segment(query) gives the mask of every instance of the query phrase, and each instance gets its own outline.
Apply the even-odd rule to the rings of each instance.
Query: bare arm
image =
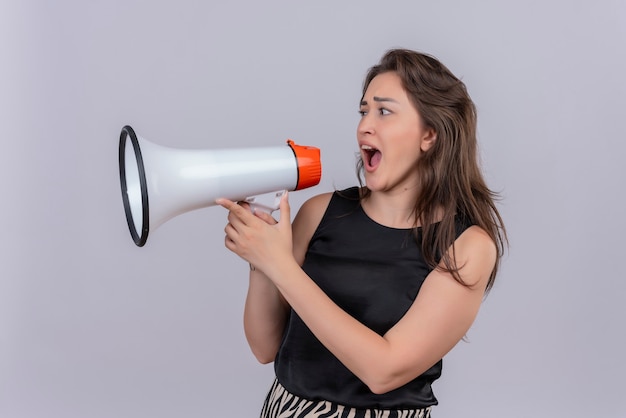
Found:
[[[278,351],[290,309],[289,305],[272,281],[258,268],[250,271],[249,286],[244,309],[244,330],[249,345],[253,353],[259,362],[265,364],[273,361]],[[330,198],[330,193],[312,198],[303,205],[292,226],[294,240],[293,245],[293,255],[299,266],[302,264],[311,238],[321,218]],[[256,215],[271,226],[276,223],[270,215],[260,213]]]
[[[322,343],[375,393],[384,393],[399,387],[423,373],[453,348],[466,333],[474,320],[480,306],[488,278],[496,261],[496,247],[484,231],[477,227],[472,227],[463,233],[455,243],[455,257],[457,264],[463,266],[460,272],[462,278],[470,287],[461,286],[450,274],[435,269],[426,279],[415,301],[402,319],[382,337],[356,320],[341,309],[302,271],[291,251],[291,231],[288,227],[288,204],[286,200],[281,207],[281,219],[274,230],[259,231],[247,220],[249,216],[226,202],[225,206],[234,215],[226,244],[228,248],[252,262],[260,265],[287,301]],[[273,247],[258,244],[264,243],[275,242]]]
[[[289,306],[276,287],[263,272],[258,269],[254,271],[250,271],[249,284],[244,310],[244,332],[251,350],[259,362],[265,364],[273,361],[279,348],[289,311]]]

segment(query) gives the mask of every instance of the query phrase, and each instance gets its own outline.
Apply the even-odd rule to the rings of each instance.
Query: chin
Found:
[[[379,183],[366,174],[364,177],[364,184],[366,188],[373,192],[381,191],[384,187]]]

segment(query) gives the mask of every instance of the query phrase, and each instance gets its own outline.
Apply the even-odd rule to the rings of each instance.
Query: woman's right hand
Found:
[[[265,222],[269,225],[274,225],[279,222],[271,216],[271,214],[261,210],[253,209],[247,202],[243,201],[237,203],[247,209],[251,210],[254,215]],[[250,264],[251,271],[255,271],[256,267]]]

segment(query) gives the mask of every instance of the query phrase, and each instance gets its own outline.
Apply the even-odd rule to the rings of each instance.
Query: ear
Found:
[[[428,128],[425,132],[421,142],[420,149],[424,152],[428,151],[435,143],[437,138],[437,132],[432,128]]]

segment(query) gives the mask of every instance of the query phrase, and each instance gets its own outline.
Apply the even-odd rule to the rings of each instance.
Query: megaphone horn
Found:
[[[248,200],[254,202],[254,197],[272,192],[301,190],[318,184],[321,177],[320,149],[314,147],[297,145],[291,140],[286,141],[288,146],[206,150],[176,149],[155,144],[137,136],[131,126],[124,126],[121,131],[119,145],[119,168],[122,196],[127,222],[133,241],[140,247],[145,244],[149,233],[168,220],[184,212],[215,205],[215,200],[221,197],[236,201]]]

